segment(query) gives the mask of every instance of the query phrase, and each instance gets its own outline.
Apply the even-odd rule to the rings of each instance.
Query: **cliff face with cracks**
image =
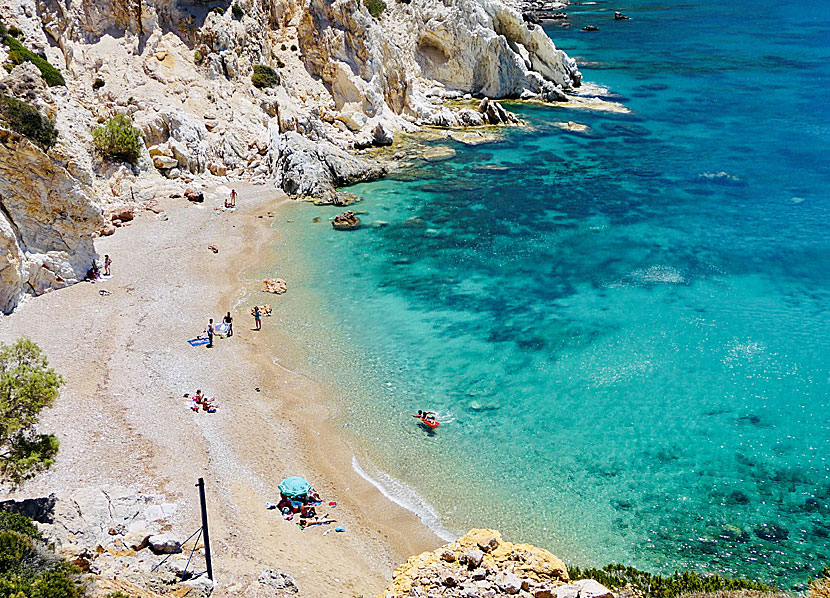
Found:
[[[93,259],[92,234],[102,228],[101,210],[149,200],[159,193],[239,178],[283,188],[289,193],[322,201],[337,201],[335,186],[382,175],[384,168],[354,153],[356,149],[388,144],[398,130],[412,131],[422,124],[449,126],[479,125],[483,120],[470,109],[449,108],[443,100],[468,94],[493,97],[539,97],[556,100],[581,81],[574,61],[558,50],[539,26],[525,23],[519,13],[495,0],[391,0],[378,19],[358,0],[237,0],[244,14],[234,16],[230,2],[191,0],[10,0],[0,5],[0,20],[19,29],[22,45],[45,56],[63,74],[68,86],[47,88],[30,80],[26,100],[56,121],[59,142],[47,151],[5,128],[0,149],[0,232],[4,249],[0,262],[0,311],[9,312],[23,293],[40,293],[79,280]],[[107,162],[93,150],[91,129],[116,113],[127,113],[143,133],[143,147],[136,165]],[[270,65],[278,74],[279,84],[259,90],[250,83],[253,66]],[[13,87],[24,71],[37,80],[33,65],[23,64],[0,81]],[[8,48],[0,43],[0,64],[8,61]]]
[[[94,259],[93,235],[103,224],[100,207],[94,199],[89,184],[92,176],[83,162],[83,151],[79,156],[71,135],[65,135],[49,154],[33,142],[8,128],[0,118],[0,248],[0,311],[7,312],[15,307],[23,293],[38,294],[82,280]],[[30,63],[19,66],[0,83],[0,95],[34,102],[43,113],[55,115],[56,100],[44,86],[38,70]]]

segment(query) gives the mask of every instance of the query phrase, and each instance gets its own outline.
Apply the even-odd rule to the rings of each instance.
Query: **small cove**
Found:
[[[344,428],[376,467],[418,491],[453,533],[475,526],[498,527],[507,538],[539,544],[573,563],[599,565],[614,561],[663,572],[686,568],[754,577],[792,588],[830,561],[830,371],[830,237],[826,229],[830,183],[830,118],[823,92],[830,78],[830,17],[817,7],[767,3],[644,2],[629,7],[603,3],[570,9],[571,29],[548,32],[567,53],[591,62],[582,73],[632,110],[630,115],[511,105],[534,129],[509,129],[503,142],[472,147],[446,140],[457,156],[349,189],[366,199],[355,206],[367,226],[350,234],[333,231],[328,221],[341,209],[290,205],[274,219],[284,233],[277,274],[289,279],[290,292],[278,300],[287,326],[307,340],[308,370],[339,388]],[[407,414],[421,408],[437,409],[446,422],[434,435],[419,428]],[[564,131],[551,123],[570,120],[590,126],[587,135]],[[612,11],[623,10],[632,20],[615,23]],[[585,23],[601,26],[597,33],[579,32]]]

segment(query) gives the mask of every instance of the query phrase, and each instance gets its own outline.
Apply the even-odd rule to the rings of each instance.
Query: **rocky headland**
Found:
[[[95,255],[92,238],[115,231],[112,214],[194,186],[233,178],[277,186],[293,196],[338,203],[338,186],[382,176],[387,167],[362,154],[367,148],[389,146],[399,132],[414,132],[424,124],[446,128],[511,123],[511,117],[495,101],[476,107],[453,105],[449,100],[465,98],[532,98],[565,103],[582,78],[575,62],[556,47],[540,26],[525,21],[519,11],[497,0],[398,0],[368,5],[360,0],[240,0],[236,2],[193,0],[12,0],[0,6],[0,61],[8,71],[0,81],[0,97],[34,107],[55,133],[43,140],[21,125],[8,110],[0,110],[0,296],[0,311],[9,313],[26,293],[35,295],[82,280]],[[92,131],[119,113],[128,116],[141,135],[132,161],[112,160],[97,150]]]

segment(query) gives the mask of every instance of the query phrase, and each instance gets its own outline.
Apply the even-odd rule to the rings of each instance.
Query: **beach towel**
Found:
[[[230,328],[230,324],[223,322],[216,324],[214,328],[216,333],[223,336],[227,336]]]
[[[196,338],[187,341],[190,345],[194,347],[204,345],[209,343],[209,339],[205,338]]]

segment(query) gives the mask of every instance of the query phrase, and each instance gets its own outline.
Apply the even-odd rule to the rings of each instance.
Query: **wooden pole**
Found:
[[[208,528],[208,520],[206,506],[204,478],[199,478],[196,485],[199,489],[202,524],[202,529],[204,540],[205,554],[207,571],[207,575],[209,579],[213,580],[213,576],[209,537]]]

